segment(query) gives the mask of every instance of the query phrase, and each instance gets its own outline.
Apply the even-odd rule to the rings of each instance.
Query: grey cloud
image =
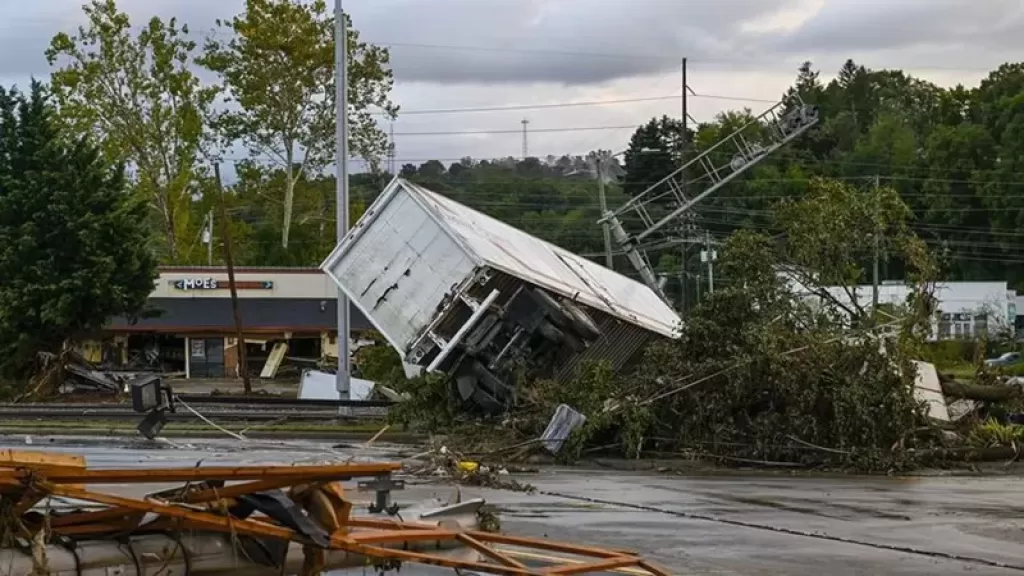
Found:
[[[685,2],[668,0],[441,0],[426,2],[418,0],[376,0],[371,3],[355,3],[352,12],[355,25],[369,42],[392,43],[392,63],[396,76],[406,81],[485,83],[548,82],[572,85],[597,83],[677,68],[680,56],[711,60],[720,55],[743,56],[742,24],[795,4],[797,0],[693,0]],[[457,49],[452,46],[482,46],[487,50]]]
[[[814,16],[790,34],[765,39],[765,44],[774,50],[823,53],[836,52],[875,52],[914,49],[944,49],[960,46],[975,55],[983,54],[985,50],[1019,49],[1022,45],[1019,33],[1024,13],[1024,5],[1018,0],[988,0],[978,1],[956,0],[834,0],[829,2]]]
[[[29,76],[41,77],[46,75],[48,70],[44,53],[53,35],[63,29],[69,21],[54,11],[42,11],[25,6],[13,4],[9,6],[0,6],[0,10],[4,15],[0,20],[0,76],[20,78],[19,84],[26,84]]]
[[[676,70],[680,56],[687,55],[698,72],[706,70],[746,71],[768,69],[790,73],[805,56],[817,62],[876,54],[877,64],[912,67],[917,64],[985,67],[1011,57],[1021,46],[1019,31],[1024,24],[1024,10],[1019,0],[824,0],[819,10],[793,31],[746,32],[744,24],[762,21],[787,10],[815,10],[814,3],[807,0],[344,0],[365,40],[392,44],[392,66],[399,81],[451,84],[551,84],[582,87]],[[45,0],[38,2],[0,0],[0,77],[46,76],[48,70],[42,53],[54,32],[71,29],[83,18],[79,7],[85,0]],[[242,8],[242,0],[118,0],[137,24],[152,15],[176,16],[200,35],[211,29],[216,18],[228,17]],[[483,47],[487,49],[461,49],[457,46]]]
[[[44,53],[52,37],[59,32],[73,33],[86,19],[81,9],[86,0],[44,0],[37,2],[25,2],[18,0],[0,0],[0,13],[4,14],[0,20],[0,77],[19,78],[17,84],[27,84],[28,77],[45,78],[50,72]],[[128,14],[134,25],[141,25],[154,15],[164,18],[176,16],[181,23],[187,23],[201,35],[203,31],[212,28],[215,18],[229,16],[241,6],[241,2],[212,2],[205,0],[120,0],[117,6]]]

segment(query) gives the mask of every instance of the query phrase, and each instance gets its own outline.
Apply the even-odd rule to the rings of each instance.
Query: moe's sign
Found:
[[[172,280],[169,281],[170,285],[179,290],[188,291],[194,291],[199,290],[203,291],[222,290],[226,290],[231,288],[231,283],[226,280],[220,280],[209,277],[197,277]],[[236,290],[269,290],[273,289],[273,282],[261,280],[253,281],[236,281],[233,283]]]

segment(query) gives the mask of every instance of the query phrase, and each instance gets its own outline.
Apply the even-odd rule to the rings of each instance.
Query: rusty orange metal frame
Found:
[[[299,532],[264,517],[233,518],[224,511],[235,498],[267,490],[306,487],[319,489],[326,485],[360,477],[378,477],[401,469],[396,463],[317,466],[204,467],[169,469],[88,470],[82,460],[49,460],[36,454],[28,458],[0,458],[0,494],[14,502],[15,513],[24,514],[43,497],[60,496],[105,505],[107,509],[51,515],[43,523],[25,516],[22,523],[31,530],[49,529],[50,533],[74,539],[100,539],[116,534],[189,529],[298,542],[310,549],[317,546]],[[336,485],[331,515],[334,526],[328,549],[358,554],[374,560],[388,560],[467,569],[483,573],[513,576],[544,574],[581,574],[631,568],[657,576],[668,576],[667,572],[633,553],[473,530],[459,530],[421,522],[402,522],[386,519],[349,517],[350,502],[341,499],[340,485]],[[161,492],[162,497],[129,498],[86,489],[87,484],[139,483],[161,483],[185,482],[183,489]],[[479,553],[480,562],[409,550],[414,543],[459,543]],[[518,561],[498,546],[544,551],[572,555],[573,559],[550,557],[551,565],[535,568]],[[140,522],[147,513],[159,518],[141,527]],[[214,488],[210,482],[240,482]]]

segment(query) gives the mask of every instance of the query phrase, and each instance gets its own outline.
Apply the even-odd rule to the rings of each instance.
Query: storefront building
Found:
[[[222,267],[161,267],[146,312],[138,319],[115,318],[109,324],[103,337],[84,349],[90,361],[123,368],[179,372],[190,378],[230,378],[239,376],[239,353],[227,271]],[[273,377],[282,364],[307,365],[320,361],[329,362],[337,357],[337,289],[318,268],[235,268],[235,283],[250,375]],[[350,324],[354,341],[372,326],[357,309],[351,307]]]

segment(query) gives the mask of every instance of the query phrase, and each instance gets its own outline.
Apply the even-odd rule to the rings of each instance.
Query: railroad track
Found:
[[[328,422],[370,419],[384,417],[387,413],[387,406],[350,406],[345,415],[340,414],[338,406],[310,405],[299,400],[289,403],[218,403],[207,405],[197,402],[187,401],[189,405],[213,421],[277,421]],[[39,419],[66,420],[141,420],[145,415],[134,411],[130,404],[98,403],[76,403],[72,404],[44,403],[0,403],[0,425],[5,420],[34,420]],[[185,421],[200,420],[194,413],[179,405],[175,413],[166,413],[169,421]]]

